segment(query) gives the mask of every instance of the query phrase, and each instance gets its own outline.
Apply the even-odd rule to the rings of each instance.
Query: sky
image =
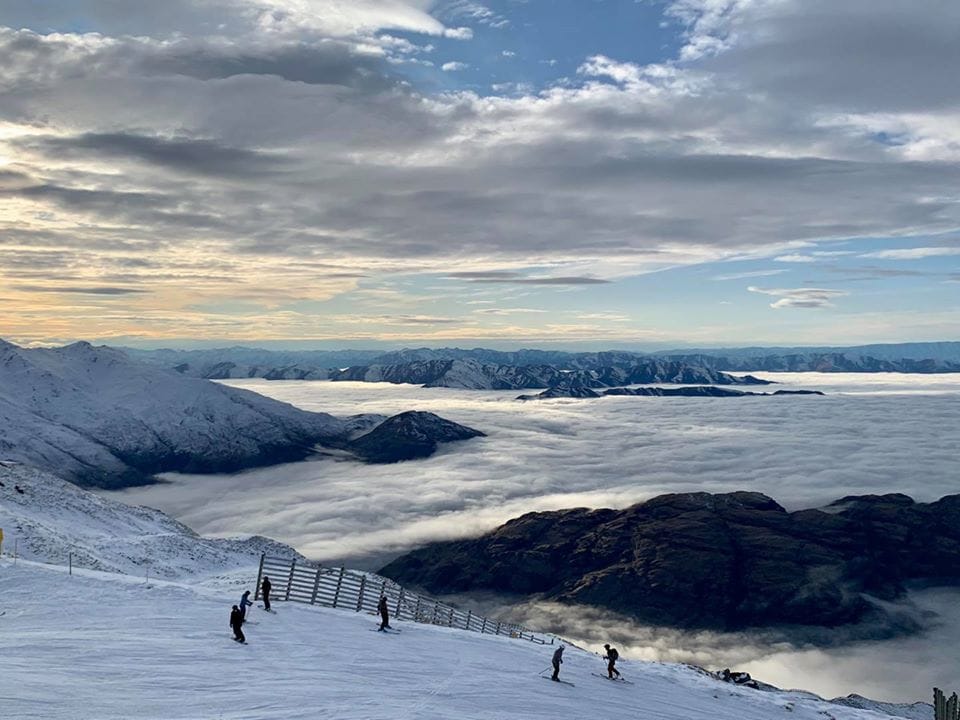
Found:
[[[957,339],[960,335],[960,52],[960,4],[946,0],[409,0],[178,0],[149,4],[104,0],[5,0],[0,6],[0,337],[27,345],[89,340],[157,347],[202,342],[340,345],[435,345],[645,347],[720,344],[818,345]]]

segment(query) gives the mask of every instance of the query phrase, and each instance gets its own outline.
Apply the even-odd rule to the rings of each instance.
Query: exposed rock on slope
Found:
[[[524,515],[475,540],[438,543],[403,556],[380,571],[383,575],[439,593],[490,590],[593,605],[620,612],[653,624],[698,628],[730,629],[780,624],[833,626],[858,622],[881,612],[864,597],[865,593],[890,601],[900,597],[911,579],[953,584],[960,582],[960,494],[922,505],[903,495],[848,497],[822,509],[789,513],[770,498],[758,493],[738,492],[716,495],[701,493],[665,495],[620,511],[577,509]]]
[[[348,443],[346,447],[369,462],[387,463],[426,457],[434,454],[438,444],[486,436],[482,432],[444,419],[430,412],[409,411],[399,414],[388,419],[368,433],[357,438]]]
[[[824,395],[824,392],[808,390],[779,390],[772,393],[743,391],[712,386],[689,386],[677,388],[650,387],[630,388],[614,388],[604,391],[600,391],[582,387],[565,387],[557,386],[534,395],[520,395],[516,399],[526,401],[531,400],[561,398],[595,398],[609,396],[683,397],[737,397],[760,396],[809,395]]]

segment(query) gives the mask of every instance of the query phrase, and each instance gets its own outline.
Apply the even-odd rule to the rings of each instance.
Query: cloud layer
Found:
[[[87,335],[239,335],[243,326],[268,336],[353,325],[339,308],[316,306],[357,289],[360,275],[376,283],[394,277],[469,269],[546,277],[609,280],[652,271],[744,257],[795,257],[795,249],[851,237],[882,238],[948,232],[960,227],[958,107],[954,84],[960,13],[937,2],[933,13],[895,2],[677,0],[666,7],[682,44],[677,56],[647,65],[598,54],[584,58],[577,75],[503,96],[465,88],[437,89],[408,68],[463,69],[460,59],[430,59],[434,41],[471,42],[471,27],[504,28],[510,20],[477,3],[408,1],[176,0],[160,11],[124,12],[107,0],[37,4],[16,0],[0,11],[0,260],[5,282],[32,273],[32,283],[131,286],[146,291],[122,305],[104,296],[79,309],[53,295],[45,307],[21,296],[22,311],[5,313],[4,333],[27,339],[62,336],[50,308],[62,308]],[[70,29],[78,16],[96,19],[95,33]],[[776,307],[809,307],[810,300],[783,298]],[[889,260],[920,257],[884,249]]]

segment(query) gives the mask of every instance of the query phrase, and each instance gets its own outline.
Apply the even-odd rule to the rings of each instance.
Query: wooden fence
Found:
[[[934,700],[935,720],[958,720],[960,717],[960,705],[958,705],[958,697],[956,693],[953,693],[949,700],[946,699],[943,692],[938,688],[934,688]]]
[[[502,622],[458,609],[434,599],[407,590],[391,580],[375,574],[323,566],[314,562],[268,556],[264,554],[261,558],[254,599],[259,599],[262,579],[265,575],[271,579],[271,601],[291,601],[376,614],[380,596],[386,595],[391,618],[518,638],[541,644],[553,644],[555,638],[537,636],[521,625]]]

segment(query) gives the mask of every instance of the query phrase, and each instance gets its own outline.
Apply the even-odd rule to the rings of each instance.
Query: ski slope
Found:
[[[695,717],[717,720],[875,720],[889,715],[831,703],[802,692],[764,692],[724,684],[696,669],[684,666],[624,660],[618,665],[634,685],[614,683],[590,673],[602,673],[605,663],[593,653],[568,646],[561,676],[576,686],[554,683],[537,676],[549,667],[553,646],[425,625],[397,623],[401,634],[375,633],[376,619],[368,615],[278,602],[275,615],[254,607],[245,630],[249,645],[233,643],[228,625],[229,607],[240,599],[236,579],[201,582],[146,581],[132,576],[81,569],[70,576],[63,567],[0,558],[0,705],[2,718],[57,720],[299,720],[450,719],[517,720],[602,717],[683,720]],[[257,568],[251,567],[245,576],[251,586]]]

